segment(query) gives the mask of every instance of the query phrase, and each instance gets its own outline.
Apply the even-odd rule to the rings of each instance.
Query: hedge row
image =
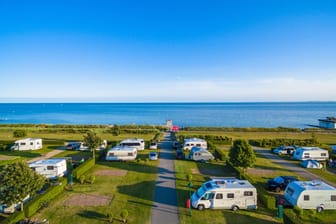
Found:
[[[63,192],[65,185],[66,187],[67,182],[66,178],[61,178],[60,181],[60,185],[53,186],[48,188],[44,194],[39,195],[25,205],[24,210],[25,215],[26,217],[30,217],[33,215],[41,208],[47,203],[48,203],[58,195]]]
[[[76,168],[73,172],[73,177],[77,179],[78,180],[80,179],[80,175],[81,176],[89,170],[94,167],[95,163],[95,159],[93,158],[91,158],[87,160]]]
[[[259,147],[277,147],[281,145],[289,145],[308,146],[317,145],[319,144],[315,138],[307,139],[289,139],[280,138],[276,139],[265,139],[249,140],[249,144]]]
[[[180,142],[183,142],[185,138],[198,138],[206,140],[208,142],[210,141],[217,144],[226,145],[231,145],[232,143],[232,138],[226,136],[222,136],[206,135],[197,135],[189,136],[179,135],[178,138]]]
[[[25,219],[25,213],[20,211],[16,211],[16,212],[12,214],[7,218],[0,223],[5,224],[11,224],[16,223],[24,219]]]
[[[269,128],[255,127],[249,128],[229,127],[184,127],[179,130],[190,131],[220,131],[235,132],[239,131],[240,132],[300,132],[303,131],[299,128],[281,127],[273,128]]]

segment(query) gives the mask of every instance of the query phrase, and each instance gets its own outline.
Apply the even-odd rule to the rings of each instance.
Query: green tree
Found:
[[[127,223],[127,218],[129,214],[127,209],[123,209],[120,215],[123,221],[123,223]]]
[[[230,162],[235,166],[239,167],[243,167],[244,173],[247,167],[252,167],[256,161],[256,157],[254,152],[252,148],[246,140],[235,140],[232,147],[230,148],[229,157]]]
[[[84,144],[89,147],[89,148],[92,152],[92,155],[94,159],[95,157],[95,151],[102,143],[103,142],[101,138],[94,133],[93,131],[90,131],[85,134],[87,135],[84,135]]]
[[[35,172],[28,166],[26,162],[20,161],[14,163],[5,165],[3,169],[0,172],[0,204],[6,204],[9,206],[13,204],[22,202],[28,195],[31,196],[35,195],[37,191],[41,189],[45,183],[46,179],[44,176],[40,175]],[[23,204],[21,204],[21,209],[23,209]]]
[[[26,136],[27,134],[26,130],[15,130],[13,133],[13,137],[17,138],[21,138]]]

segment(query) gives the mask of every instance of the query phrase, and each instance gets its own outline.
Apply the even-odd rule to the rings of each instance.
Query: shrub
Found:
[[[123,221],[123,223],[126,223],[127,222],[127,218],[129,214],[128,215],[128,210],[124,209],[123,209],[120,215]]]
[[[93,184],[95,181],[96,177],[93,175],[91,175],[89,179],[90,184]]]
[[[80,165],[75,169],[74,168],[73,175],[77,180],[79,180],[81,176],[89,170],[94,167],[95,163],[95,160],[92,158],[90,158]]]
[[[8,224],[17,223],[21,220],[25,219],[25,213],[20,211],[21,212],[17,211],[16,212],[12,214],[7,218],[0,223],[4,224]]]
[[[80,183],[83,184],[84,184],[86,176],[85,178],[85,175],[81,175],[79,179]]]
[[[13,137],[18,138],[25,137],[27,134],[26,130],[15,130],[13,133]]]

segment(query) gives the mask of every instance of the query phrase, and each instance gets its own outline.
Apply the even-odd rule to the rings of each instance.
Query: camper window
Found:
[[[310,156],[310,154],[308,153],[304,153],[304,158],[309,158]]]
[[[128,153],[128,156],[133,156],[133,153],[131,152],[132,153]]]
[[[308,195],[304,195],[304,201],[309,201],[310,200],[310,196]]]
[[[322,158],[323,157],[326,157],[328,155],[325,153],[321,153]]]
[[[234,198],[234,193],[228,193],[227,196],[227,198]]]
[[[47,166],[47,170],[53,170],[55,168],[52,166]]]
[[[216,199],[223,199],[223,194],[222,193],[218,193],[217,195],[216,193]]]
[[[30,141],[30,145],[33,145],[35,143],[31,142]]]
[[[331,201],[336,201],[336,195],[331,195]]]
[[[26,145],[26,143],[25,142],[21,142],[20,145]]]
[[[244,191],[244,196],[253,196],[253,192],[251,191]]]
[[[206,193],[202,198],[201,200],[209,200],[214,198],[214,193]]]

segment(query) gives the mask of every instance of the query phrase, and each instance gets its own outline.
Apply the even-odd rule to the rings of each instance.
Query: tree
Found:
[[[229,159],[231,163],[235,166],[241,167],[244,169],[244,173],[247,167],[252,167],[256,161],[256,157],[254,152],[252,148],[246,140],[234,140],[233,145],[230,150],[229,155]]]
[[[5,165],[3,169],[0,172],[0,204],[7,204],[9,207],[13,204],[20,203],[29,195],[30,197],[34,195],[42,188],[45,183],[46,178],[43,176],[35,172],[28,166],[26,162],[20,161],[14,163]],[[23,203],[21,203],[21,209],[23,209]]]
[[[103,142],[101,138],[96,135],[97,134],[92,131],[90,131],[85,134],[87,135],[84,135],[84,144],[87,145],[92,152],[93,158],[95,158],[95,151],[102,143]]]

